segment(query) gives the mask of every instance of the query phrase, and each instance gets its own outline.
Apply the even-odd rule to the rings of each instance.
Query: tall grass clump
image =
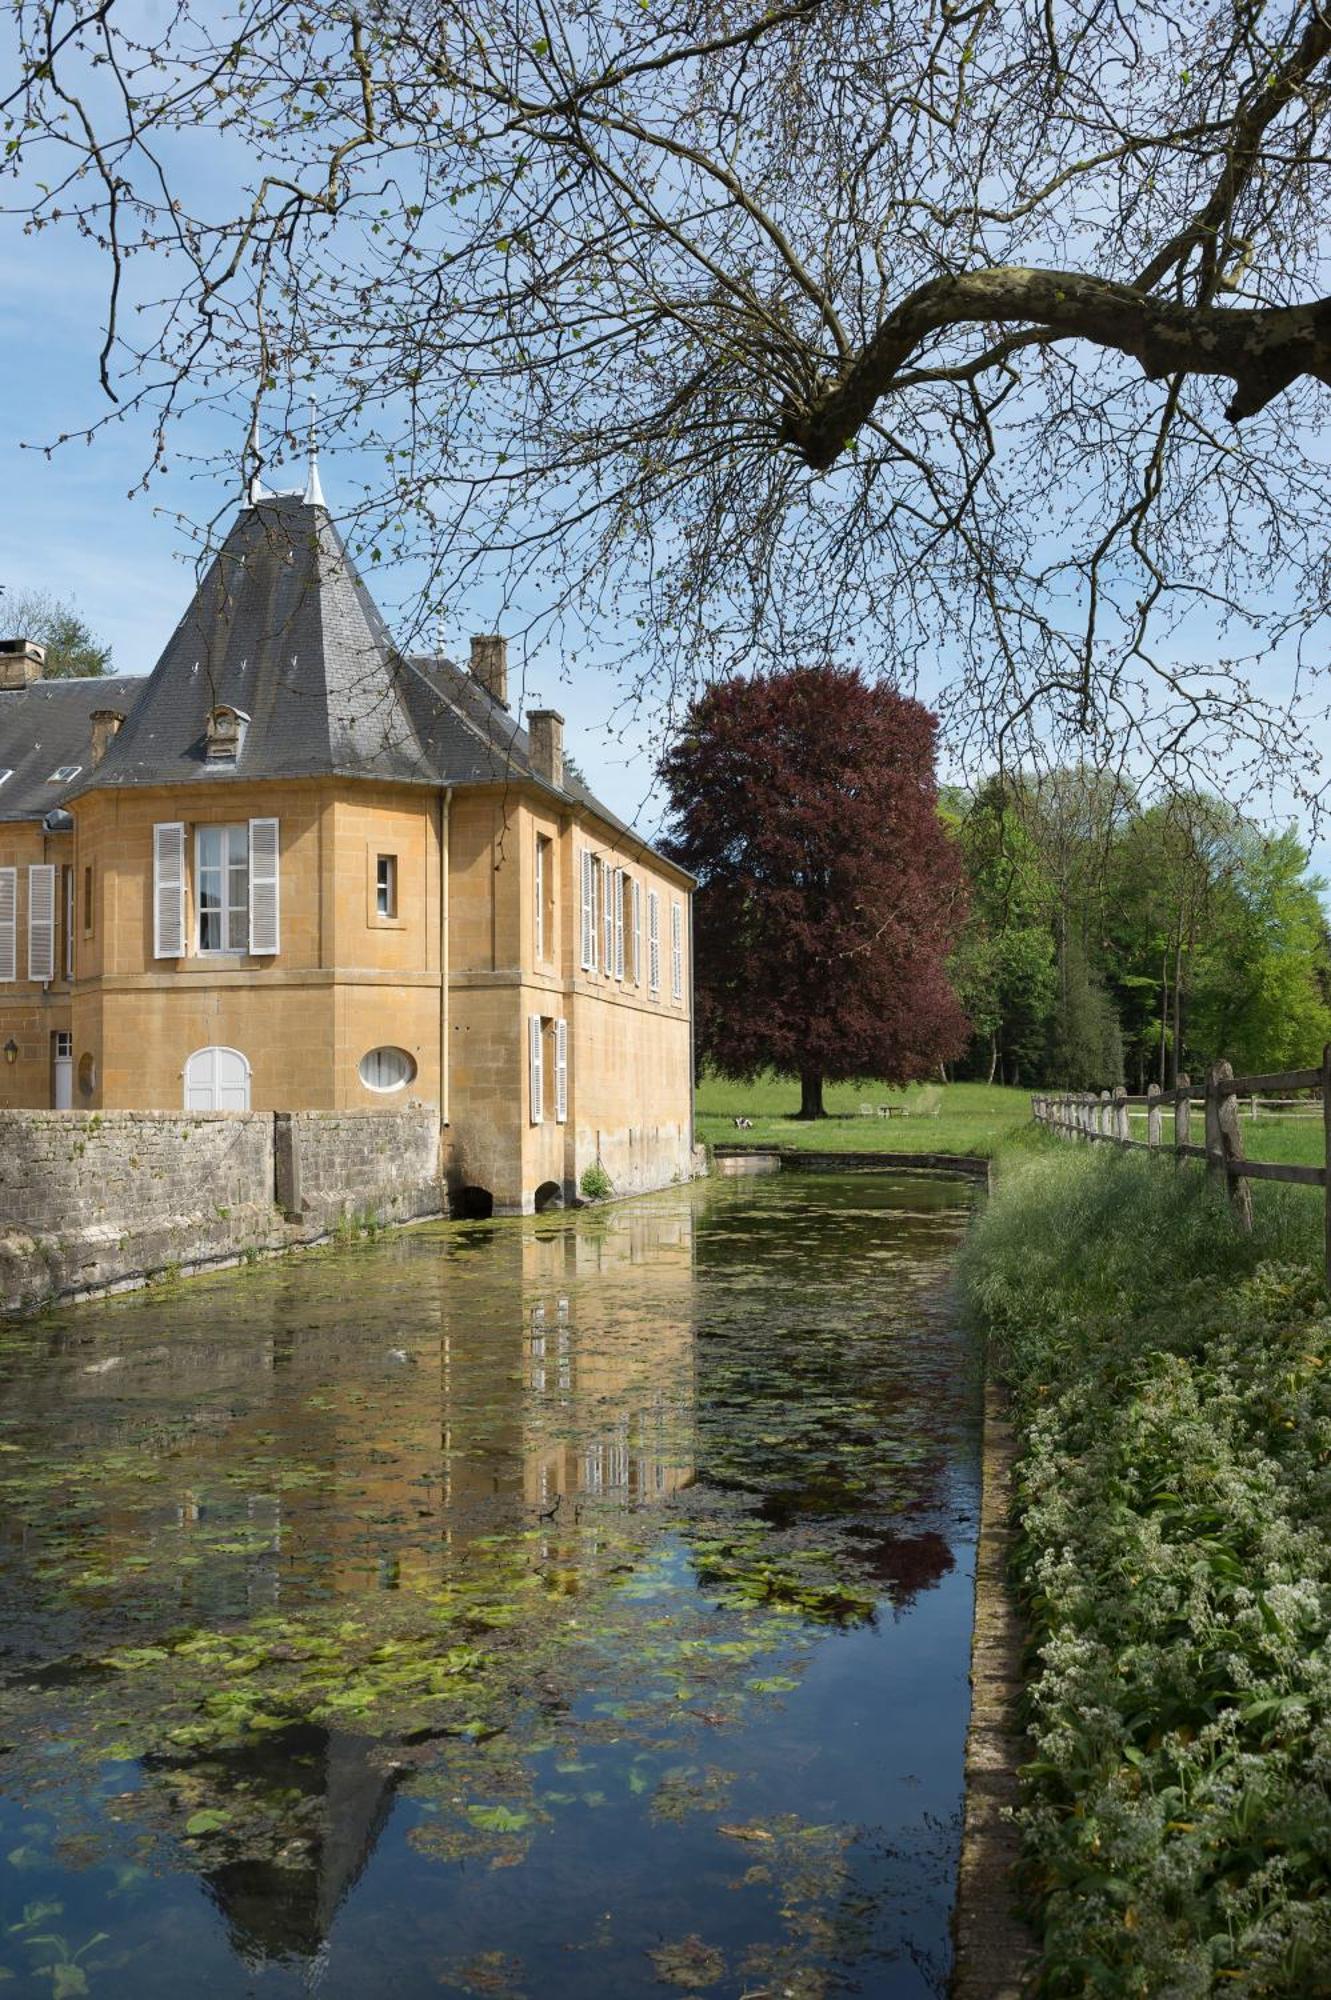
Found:
[[[1200,1172],[1137,1156],[1057,1145],[1009,1160],[961,1260],[962,1292],[989,1337],[992,1369],[1010,1383],[1022,1446],[1017,1475],[1016,1579],[1030,1638],[1026,1715],[1032,1743],[1020,1812],[1026,1892],[1042,1944],[1038,1991],[1187,2000],[1207,1994],[1331,1996],[1331,1320],[1320,1274],[1320,1206],[1299,1191],[1260,1187],[1254,1236],[1243,1238]]]

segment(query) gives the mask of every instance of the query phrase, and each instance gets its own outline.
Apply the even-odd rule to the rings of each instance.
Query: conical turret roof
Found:
[[[437,783],[437,768],[413,719],[403,682],[417,677],[395,652],[386,627],[325,508],[302,497],[275,495],[243,508],[121,729],[86,788],[179,782],[202,775],[248,780],[333,774]],[[221,705],[237,710],[248,720],[236,762],[208,763],[206,752],[209,713]]]

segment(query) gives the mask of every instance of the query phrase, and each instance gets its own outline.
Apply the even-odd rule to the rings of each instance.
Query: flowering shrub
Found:
[[[1331,1995],[1331,1314],[1314,1266],[1320,1205],[1263,1187],[1255,1237],[1242,1239],[1200,1175],[1155,1161],[1062,1147],[1006,1171],[962,1259],[964,1292],[988,1331],[996,1369],[1011,1383],[1025,1447],[1018,1469],[1016,1577],[1031,1639],[1026,1718],[1033,1743],[1021,1810],[1025,1885],[1042,1943],[1040,1993],[1150,1996]]]

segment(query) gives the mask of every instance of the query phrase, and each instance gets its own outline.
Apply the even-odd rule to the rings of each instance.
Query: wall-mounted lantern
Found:
[[[7,1063],[12,1065],[16,1062],[19,1052],[19,1048],[12,1036],[4,1045],[4,1055]]]

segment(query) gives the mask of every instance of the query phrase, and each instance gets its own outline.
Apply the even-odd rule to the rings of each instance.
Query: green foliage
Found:
[[[1012,1388],[1025,1448],[1018,1469],[1016,1571],[1032,1647],[1026,1714],[1033,1742],[1021,1813],[1027,1890],[1043,1941],[1037,1991],[1047,1995],[1325,1994],[1331,1954],[1331,1805],[1325,1781],[1331,1692],[1331,1319],[1317,1266],[1320,1208],[1296,1190],[1270,1190],[1246,1239],[1201,1176],[1151,1160],[1044,1146],[1025,1161],[1006,1159],[998,1191],[962,1256],[962,1287]]]
[[[82,678],[99,677],[111,672],[111,647],[99,644],[84,619],[69,605],[40,590],[13,594],[6,592],[0,602],[0,623],[6,627],[6,636],[36,640],[46,647],[45,678]]]
[[[976,1030],[963,1073],[1077,1088],[1106,1088],[1126,1079],[1136,1091],[1227,1057],[1240,1073],[1309,1066],[1331,1035],[1331,955],[1318,878],[1307,875],[1307,852],[1289,830],[1269,834],[1217,797],[1178,791],[1152,804],[1089,771],[1054,772],[1038,786],[993,780],[970,798],[953,795],[944,809],[967,866],[972,906],[950,969]]]
[[[613,1180],[599,1159],[584,1170],[579,1183],[580,1190],[584,1197],[590,1200],[601,1200],[609,1198],[614,1192]]]

